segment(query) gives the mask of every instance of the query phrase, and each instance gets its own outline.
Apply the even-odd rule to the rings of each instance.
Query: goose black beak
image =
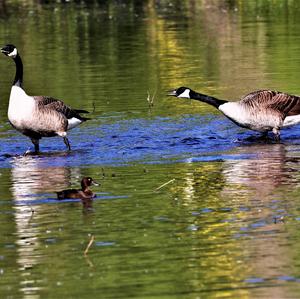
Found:
[[[169,90],[167,94],[169,96],[176,96],[174,97],[178,96],[176,94],[176,89],[172,89],[174,90]]]
[[[5,49],[6,48],[1,48],[1,52],[6,55],[10,54],[8,53],[10,52]]]

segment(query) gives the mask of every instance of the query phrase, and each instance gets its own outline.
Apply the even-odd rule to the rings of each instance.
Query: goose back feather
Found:
[[[250,109],[255,109],[255,110],[259,109],[263,110],[263,109],[267,110],[272,109],[277,111],[285,117],[287,116],[296,115],[300,113],[300,97],[277,91],[264,90],[260,90],[248,94],[241,99],[240,104],[244,105]]]

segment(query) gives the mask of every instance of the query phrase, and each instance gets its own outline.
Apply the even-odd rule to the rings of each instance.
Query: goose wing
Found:
[[[60,100],[51,97],[43,96],[34,96],[36,102],[39,107],[39,108],[43,108],[49,110],[54,110],[62,114],[68,119],[70,119],[74,117],[79,119],[80,120],[88,120],[80,115],[80,113],[89,113],[88,111],[84,110],[77,109],[73,109],[66,105]]]
[[[266,110],[271,109],[276,111],[280,113],[284,117],[289,116],[296,115],[300,114],[300,96],[291,95],[277,91],[265,90],[260,90],[251,93],[242,98],[241,103],[242,104],[251,108],[260,109],[264,109]]]

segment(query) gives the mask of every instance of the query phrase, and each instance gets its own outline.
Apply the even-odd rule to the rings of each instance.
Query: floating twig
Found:
[[[154,190],[157,191],[169,184],[175,181],[175,179],[172,179],[167,182],[163,184]]]
[[[84,252],[85,257],[86,256],[91,246],[94,241],[95,238],[94,235],[92,235],[88,244]]]

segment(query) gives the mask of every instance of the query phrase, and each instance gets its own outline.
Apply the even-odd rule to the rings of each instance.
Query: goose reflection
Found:
[[[231,266],[225,270],[230,269],[232,277],[238,277],[247,282],[248,278],[255,277],[266,279],[275,279],[291,273],[286,269],[292,269],[297,257],[287,244],[295,232],[282,221],[274,223],[274,217],[283,216],[285,221],[289,221],[289,216],[293,210],[295,196],[289,197],[286,193],[293,189],[299,188],[298,170],[299,172],[299,145],[271,144],[253,144],[253,145],[237,147],[230,152],[232,158],[221,162],[208,162],[196,164],[185,164],[184,185],[174,187],[175,196],[179,195],[184,197],[185,208],[193,210],[193,226],[183,235],[194,235],[196,240],[201,239],[201,243],[194,248],[195,254],[213,242],[212,256],[205,259],[205,263],[199,260],[199,267],[203,267],[207,270],[209,264],[213,269],[216,265],[214,276],[218,271],[223,274],[226,262]],[[286,295],[276,288],[266,289],[261,297],[266,298],[282,298]]]
[[[80,175],[79,170],[72,169],[72,174],[70,169],[63,167],[46,167],[42,164],[42,160],[38,158],[29,156],[14,158],[12,163],[11,176],[11,190],[14,202],[16,230],[16,238],[17,262],[19,266],[21,291],[24,293],[24,298],[30,295],[37,287],[30,279],[30,273],[32,268],[40,262],[41,251],[48,239],[44,236],[49,232],[41,231],[41,227],[45,226],[38,225],[47,219],[49,214],[57,214],[57,205],[41,204],[34,204],[35,199],[40,203],[40,197],[49,192],[54,199],[53,189],[66,187],[69,183],[71,176]]]
[[[241,232],[241,239],[245,238],[242,242],[247,249],[249,260],[248,269],[249,277],[253,276],[265,278],[272,278],[284,275],[287,267],[292,267],[294,258],[286,246],[282,246],[285,241],[284,233],[286,230],[284,223],[285,217],[289,215],[292,207],[289,205],[293,200],[284,197],[287,191],[299,187],[297,176],[299,158],[293,157],[296,146],[287,146],[283,144],[260,144],[258,145],[247,146],[236,148],[235,153],[239,155],[251,155],[250,159],[225,162],[223,173],[226,183],[221,195],[229,195],[232,201],[236,201],[239,206],[246,205],[249,207],[249,211],[239,213]],[[261,296],[270,298],[285,297],[282,291],[273,288]],[[238,186],[242,188],[237,192]],[[275,219],[283,219],[278,221]]]
[[[232,187],[236,189],[237,186],[245,187],[244,192],[249,193],[253,193],[253,197],[266,200],[270,194],[271,196],[275,189],[282,185],[298,184],[295,175],[295,169],[292,164],[287,162],[297,162],[297,159],[289,157],[289,151],[284,144],[257,144],[255,145],[238,147],[233,154],[239,156],[247,155],[250,158],[237,160],[228,160],[224,162],[223,174],[226,182],[223,192],[224,193],[233,191]]]
[[[70,180],[71,174],[71,170],[67,168],[63,167],[46,167],[42,165],[42,161],[40,159],[30,156],[24,156],[15,158],[13,162],[11,174],[12,178],[12,186],[11,188],[13,196],[17,203],[22,200],[31,199],[35,195],[39,193],[46,193],[48,192],[53,193],[53,188],[62,188],[68,185]],[[75,169],[72,174],[72,176],[76,175],[80,176],[80,172]]]

